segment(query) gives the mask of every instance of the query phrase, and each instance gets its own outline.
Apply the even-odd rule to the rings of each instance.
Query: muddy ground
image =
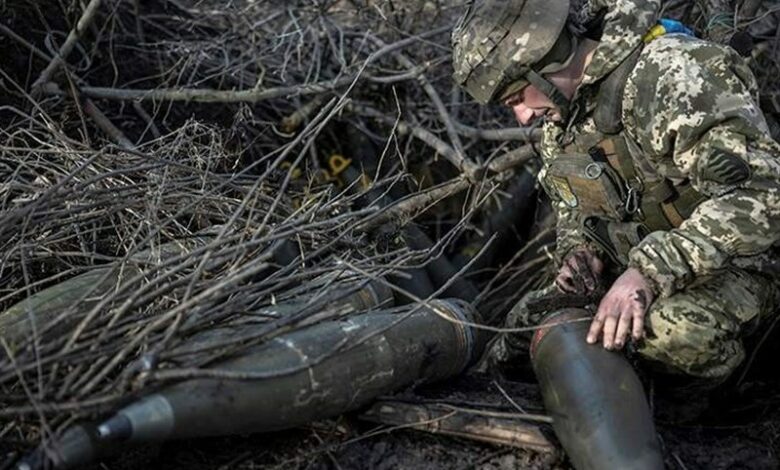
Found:
[[[492,470],[532,469],[537,470],[569,470],[573,468],[562,453],[550,454],[492,445],[405,429],[389,429],[360,421],[354,413],[337,420],[317,423],[311,427],[278,433],[172,442],[161,446],[138,449],[112,461],[105,462],[93,468],[116,470],[139,468],[184,470],[228,469],[387,470],[393,469]],[[667,468],[683,470],[720,470],[733,469],[767,470],[780,468],[780,411],[776,395],[780,382],[763,378],[742,384],[739,390],[732,387],[721,392],[702,416],[687,424],[673,424],[657,418],[659,435],[663,446]],[[491,406],[507,403],[498,392],[493,378],[473,374],[436,387],[405,394],[404,398],[420,397]],[[501,380],[499,384],[528,412],[541,412],[541,402],[535,385]],[[690,397],[695,404],[700,397]],[[550,427],[544,430],[552,436]]]

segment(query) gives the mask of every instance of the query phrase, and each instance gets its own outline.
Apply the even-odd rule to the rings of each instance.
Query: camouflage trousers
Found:
[[[656,299],[650,307],[645,318],[645,338],[633,346],[633,350],[652,367],[670,373],[723,381],[738,367],[745,357],[744,338],[758,330],[776,311],[780,302],[779,288],[769,278],[732,268],[711,278],[705,279],[667,298]],[[490,361],[499,366],[508,365],[527,356],[529,334],[503,334],[495,341],[490,352]],[[543,289],[530,292],[519,301],[507,316],[506,325],[509,329],[536,325],[548,312],[530,314],[526,307],[528,301],[549,295],[557,290],[554,285]]]

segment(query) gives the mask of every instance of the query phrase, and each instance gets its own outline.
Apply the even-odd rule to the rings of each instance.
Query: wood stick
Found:
[[[103,0],[91,0],[78,21],[75,28],[71,30],[56,56],[52,59],[33,84],[31,88],[35,90],[39,88],[44,84],[49,82],[52,76],[63,63],[72,50],[82,33],[92,22]]]
[[[434,204],[445,198],[452,196],[473,186],[474,182],[470,181],[467,177],[462,176],[399,200],[393,205],[369,218],[358,227],[361,230],[368,230],[394,219],[399,220]],[[536,156],[536,152],[532,145],[528,144],[498,157],[488,163],[487,168],[491,171],[497,173],[503,173],[524,164]],[[401,131],[400,124],[397,129]]]
[[[260,89],[239,90],[191,89],[184,88],[178,89],[163,88],[151,89],[123,89],[104,87],[81,87],[81,92],[86,96],[97,99],[119,100],[160,101],[181,101],[203,103],[256,103],[261,101],[283,97],[294,94],[305,95],[318,94],[333,91],[337,88],[349,85],[357,78],[353,75],[338,79],[320,82],[312,84]]]
[[[548,453],[556,452],[556,446],[548,440],[537,425],[522,420],[522,414],[516,413],[501,414],[493,412],[482,413],[478,410],[454,410],[446,406],[431,404],[413,404],[395,401],[383,401],[376,403],[358,418],[372,422],[391,425],[409,425],[410,428],[431,433],[460,437],[496,445],[502,445]]]
[[[501,173],[522,165],[526,163],[537,156],[537,152],[533,146],[529,144],[508,152],[494,159],[488,163],[488,167],[492,172]]]
[[[87,98],[83,103],[83,109],[93,120],[119,147],[128,150],[132,150],[136,148],[134,143],[117,127],[111,121],[95,104],[92,100]],[[73,99],[78,99],[77,94]]]
[[[386,209],[369,218],[358,227],[359,230],[369,230],[392,220],[399,220],[425,208],[433,205],[441,200],[456,194],[469,188],[471,184],[467,178],[463,177],[459,177],[419,193],[407,197],[400,200]]]
[[[469,126],[456,122],[455,125],[458,133],[467,137],[484,140],[496,140],[501,141],[514,140],[528,142],[538,142],[541,138],[541,128],[535,127],[517,127],[497,129],[482,129]]]

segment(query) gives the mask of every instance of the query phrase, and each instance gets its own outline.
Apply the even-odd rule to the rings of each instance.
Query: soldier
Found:
[[[472,4],[453,34],[454,79],[479,103],[500,102],[510,107],[521,125],[543,120],[543,136],[539,149],[543,163],[539,178],[558,215],[555,284],[524,297],[506,318],[509,328],[542,322],[545,315],[528,312],[528,301],[559,291],[566,293],[594,293],[605,280],[606,293],[593,308],[595,313],[585,333],[587,343],[600,343],[606,350],[620,350],[629,343],[644,363],[673,377],[695,379],[697,388],[709,388],[725,381],[745,358],[743,339],[775,312],[779,288],[765,269],[777,261],[771,250],[780,237],[780,146],[771,137],[758,103],[756,80],[742,58],[731,48],[698,39],[678,23],[658,19],[661,0],[592,0],[582,7],[573,7],[568,0],[489,0]],[[527,340],[518,334],[501,337],[493,351],[495,361],[513,362],[526,350]],[[617,380],[595,374],[594,380]]]

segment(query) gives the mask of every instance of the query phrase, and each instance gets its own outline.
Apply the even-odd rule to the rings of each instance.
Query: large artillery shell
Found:
[[[366,404],[376,397],[421,381],[439,380],[461,372],[483,349],[483,338],[468,325],[475,321],[476,313],[465,304],[455,300],[430,302],[430,307],[412,306],[386,311],[378,311],[340,321],[322,323],[273,340],[219,365],[218,370],[232,376],[196,379],[176,384],[126,407],[101,426],[101,433],[108,439],[157,440],[270,431],[293,427],[315,420],[335,416]]]
[[[135,290],[131,284],[142,285],[149,281],[140,277],[141,274],[154,272],[156,264],[163,260],[186,254],[195,248],[205,245],[209,239],[205,236],[179,241],[175,241],[163,244],[153,249],[141,251],[130,256],[127,261],[109,264],[95,268],[36,293],[0,313],[0,335],[14,351],[45,328],[49,337],[56,337],[67,332],[73,324],[74,319],[79,319],[102,301],[110,294],[124,290]],[[289,263],[296,257],[292,242],[280,241],[274,252],[273,260],[282,265]],[[266,276],[273,272],[276,268],[270,268],[257,276]],[[0,352],[1,360],[5,352]],[[211,261],[217,263],[217,257]]]
[[[59,469],[76,468],[98,458],[115,453],[121,449],[123,443],[109,439],[100,439],[98,425],[91,423],[83,423],[69,428],[56,440],[37,450],[17,466],[21,470],[25,470],[50,467]],[[346,314],[365,311],[377,307],[386,308],[392,304],[393,294],[383,280],[367,282],[334,283],[332,291],[315,299],[301,299],[296,302],[285,303],[270,308],[280,315],[294,315],[302,312],[307,314],[305,321],[316,321],[318,314],[307,313],[306,309],[322,309]],[[208,413],[212,410],[219,414],[224,407],[230,407],[230,401],[236,393],[245,395],[242,404],[246,405],[247,394],[252,392],[250,385],[261,388],[272,387],[266,394],[285,396],[285,391],[276,389],[278,382],[261,380],[248,383],[232,381],[206,381],[186,382],[170,388],[169,392],[173,398],[171,403],[184,405],[189,413]],[[275,343],[247,352],[247,356],[219,365],[219,369],[234,370],[270,370],[278,361],[271,360],[275,354],[273,344],[287,345],[289,340],[281,338]],[[236,331],[228,329],[215,329],[196,335],[188,342],[175,350],[177,354],[196,354],[200,351],[217,346],[223,340],[240,341]],[[147,403],[169,403],[154,398],[168,395],[166,390],[137,405],[130,405],[130,409],[150,413],[157,409]],[[264,404],[258,400],[259,412],[273,414],[275,403]],[[196,403],[181,397],[186,394],[191,390],[200,390]],[[253,326],[256,330],[260,325],[243,324],[241,334],[251,335]],[[210,393],[219,398],[217,407],[212,409]],[[316,332],[304,336],[317,342]],[[219,416],[211,416],[211,421],[219,421]],[[237,410],[230,416],[240,415],[241,411]],[[253,367],[252,362],[258,360],[257,367]],[[195,425],[196,429],[206,429]]]
[[[14,348],[30,338],[34,334],[53,323],[54,329],[50,334],[55,336],[60,332],[65,332],[71,323],[67,321],[56,321],[63,313],[83,314],[88,312],[109,294],[127,286],[129,282],[143,272],[142,266],[153,263],[157,260],[168,258],[185,253],[194,246],[200,245],[205,242],[197,237],[185,242],[171,242],[162,245],[153,250],[145,250],[132,255],[126,263],[115,263],[95,268],[47,288],[19,302],[0,314],[0,335]]]
[[[339,321],[324,322],[278,338],[219,365],[219,372],[239,375],[234,377],[195,379],[176,384],[126,407],[100,426],[85,425],[72,428],[44,454],[41,450],[17,467],[25,470],[45,465],[63,469],[83,464],[94,456],[112,452],[127,441],[145,441],[278,430],[337,415],[362,406],[378,396],[418,382],[442,379],[457,374],[479,356],[484,348],[484,336],[469,325],[478,320],[477,315],[468,305],[456,300],[434,300],[426,307],[414,306],[374,312]]]
[[[587,311],[580,309],[566,309],[547,317],[545,323],[551,325],[537,331],[531,346],[532,362],[540,385],[546,408],[553,418],[553,429],[577,470],[629,469],[642,470],[659,470],[664,468],[660,448],[651,414],[642,385],[632,367],[621,353],[607,351],[599,345],[588,344],[585,339],[589,326],[588,321],[576,321],[591,318]]]

